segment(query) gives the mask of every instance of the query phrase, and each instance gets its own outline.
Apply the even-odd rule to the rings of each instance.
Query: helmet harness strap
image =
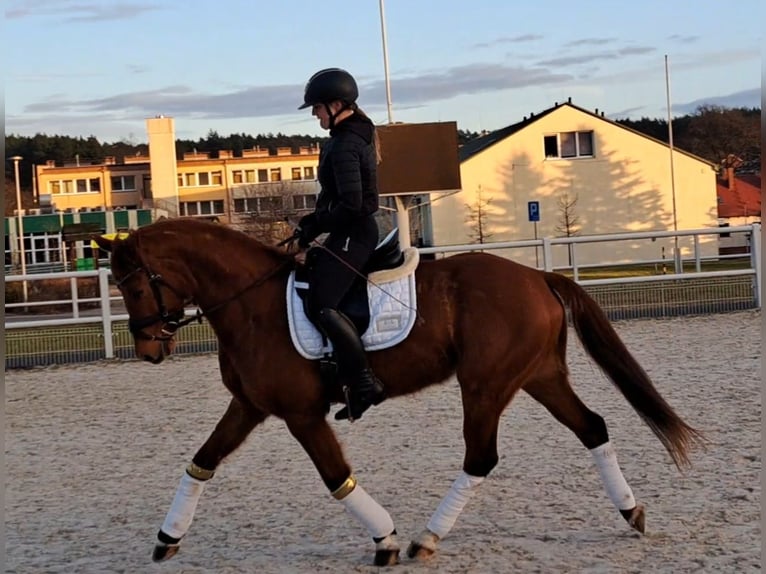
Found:
[[[339,115],[344,111],[349,109],[353,111],[357,109],[356,103],[349,104],[345,102],[342,102],[343,104],[334,115],[332,112],[329,103],[325,102],[324,101],[324,105],[329,118],[329,128],[331,129],[335,127],[335,118]]]

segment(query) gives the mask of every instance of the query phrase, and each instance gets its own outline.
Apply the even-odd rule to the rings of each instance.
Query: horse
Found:
[[[666,401],[622,341],[599,305],[574,281],[560,274],[538,270],[489,253],[475,252],[419,262],[415,271],[418,319],[406,339],[392,347],[370,353],[370,365],[384,385],[390,400],[457,377],[461,395],[465,450],[461,470],[421,533],[410,540],[406,556],[419,561],[435,555],[438,542],[449,533],[467,502],[498,463],[497,439],[500,416],[522,389],[578,438],[591,455],[608,496],[632,529],[645,533],[645,509],[636,499],[621,470],[603,418],[582,403],[570,384],[565,354],[570,321],[586,351],[656,436],[680,471],[691,465],[690,450],[705,442],[703,434],[685,422]],[[156,364],[173,352],[177,330],[192,319],[206,318],[217,337],[220,374],[231,396],[227,409],[185,470],[154,546],[153,561],[167,560],[178,552],[206,483],[219,467],[268,416],[279,417],[307,453],[328,490],[366,530],[376,544],[372,562],[379,567],[399,563],[400,547],[392,517],[357,481],[327,418],[331,404],[345,402],[340,386],[323,384],[318,362],[298,355],[289,332],[285,291],[290,274],[298,266],[288,249],[267,245],[224,225],[188,218],[170,218],[138,228],[122,239],[95,238],[100,247],[111,252],[111,272],[125,302],[137,357]],[[197,305],[197,316],[184,316],[188,305]]]

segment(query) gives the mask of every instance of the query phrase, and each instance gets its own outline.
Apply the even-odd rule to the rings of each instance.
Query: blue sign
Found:
[[[528,201],[528,216],[530,222],[535,222],[540,221],[540,208],[539,201]]]

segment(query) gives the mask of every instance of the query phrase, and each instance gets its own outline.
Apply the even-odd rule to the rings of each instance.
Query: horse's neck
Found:
[[[235,250],[222,249],[208,255],[208,250],[202,252],[191,248],[186,258],[186,265],[195,284],[194,299],[202,306],[216,305],[223,301],[236,296],[275,272],[281,263],[274,255],[264,250],[257,250],[240,253]]]

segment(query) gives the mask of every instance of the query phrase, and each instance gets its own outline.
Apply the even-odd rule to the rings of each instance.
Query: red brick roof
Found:
[[[737,175],[733,177],[733,185],[730,185],[728,177],[717,178],[717,192],[718,218],[761,216],[761,175]]]

